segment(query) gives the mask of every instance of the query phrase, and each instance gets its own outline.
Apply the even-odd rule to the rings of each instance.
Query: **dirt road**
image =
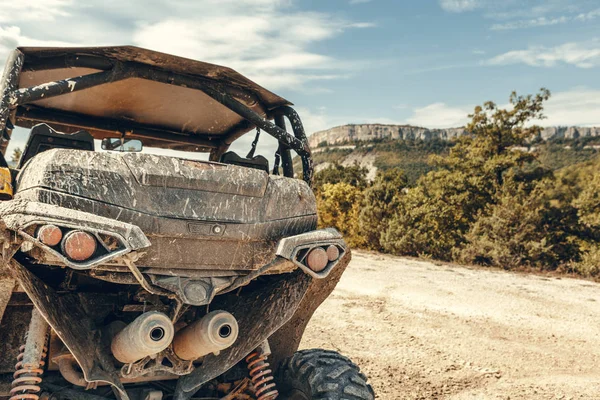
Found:
[[[308,328],[302,348],[320,347],[336,349],[352,358],[369,377],[379,399],[600,399],[600,285],[583,280],[525,275],[493,270],[463,268],[376,254],[355,252],[353,260],[334,293],[316,313]]]

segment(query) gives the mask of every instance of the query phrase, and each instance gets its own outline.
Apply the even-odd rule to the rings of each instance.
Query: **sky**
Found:
[[[546,107],[547,118],[540,125],[600,126],[600,1],[596,0],[192,0],[86,0],[0,0],[0,60],[4,60],[9,51],[18,46],[134,45],[231,67],[294,103],[309,133],[348,123],[396,123],[438,128],[461,126],[474,106],[489,100],[505,105],[512,90],[522,94],[536,93],[542,86],[550,89],[553,94]]]

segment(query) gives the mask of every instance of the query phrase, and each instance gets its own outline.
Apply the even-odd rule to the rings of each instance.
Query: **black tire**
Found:
[[[280,400],[374,400],[375,396],[372,388],[367,382],[367,378],[352,361],[336,352],[319,349],[297,351],[293,356],[284,361],[278,373],[277,387],[280,393]]]

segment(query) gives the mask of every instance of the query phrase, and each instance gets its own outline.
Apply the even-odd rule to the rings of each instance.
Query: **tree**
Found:
[[[598,172],[598,167],[600,163],[600,157],[593,162],[589,163],[585,163],[577,169],[578,175],[573,179],[576,183],[572,185],[573,189],[568,192],[578,192],[571,203],[577,208],[578,215],[583,226],[589,230],[581,237],[579,242],[581,247],[581,261],[571,263],[570,270],[584,276],[596,276],[600,275],[600,172]]]
[[[16,166],[19,162],[21,158],[22,154],[22,150],[18,147],[16,147],[13,151],[11,158],[11,163]]]
[[[534,121],[544,118],[543,109],[543,103],[550,98],[550,92],[546,89],[541,89],[537,95],[519,96],[514,92],[510,96],[510,108],[501,110],[494,102],[487,102],[482,106],[475,107],[474,113],[469,115],[471,122],[465,127],[470,136],[461,138],[458,144],[450,150],[449,156],[433,156],[432,161],[437,167],[447,169],[451,171],[458,170],[471,172],[491,181],[486,183],[494,187],[487,187],[491,194],[504,183],[505,175],[510,171],[536,161],[535,154],[525,151],[519,151],[540,134],[541,128],[536,125],[529,125]],[[519,177],[517,172],[513,177]]]
[[[570,271],[586,277],[597,277],[600,273],[600,244],[597,242],[582,242],[581,251],[582,249],[581,259],[582,260],[570,263],[569,268]]]
[[[464,235],[473,221],[481,204],[486,201],[477,184],[479,179],[458,171],[439,170],[431,172],[420,179],[416,187],[408,189],[407,193],[399,197],[396,211],[390,219],[389,224],[382,237],[382,245],[385,250],[395,254],[401,254],[415,256],[426,256],[449,261],[452,257],[452,250],[464,241]]]
[[[398,208],[384,236],[383,247],[395,253],[415,255],[424,254],[443,259],[451,259],[454,249],[465,243],[465,235],[478,217],[491,209],[487,207],[496,203],[505,186],[519,183],[522,190],[531,191],[539,180],[552,173],[536,163],[535,154],[519,149],[539,135],[540,128],[530,123],[543,117],[543,103],[551,96],[548,90],[542,89],[538,95],[518,96],[513,92],[510,97],[511,108],[501,109],[492,101],[476,107],[466,128],[470,135],[459,139],[447,156],[433,156],[430,161],[437,169],[420,178],[415,188],[408,191],[407,196],[400,196]]]
[[[582,222],[589,227],[597,230],[600,229],[600,172],[596,170],[585,178],[585,182],[579,196],[572,202],[577,208]]]
[[[395,168],[384,171],[378,171],[376,177],[371,186],[366,189],[364,193],[361,210],[359,216],[359,221],[360,231],[363,236],[364,243],[366,247],[378,251],[383,250],[381,243],[381,237],[389,224],[389,220],[398,206],[399,197],[403,188],[407,186],[407,178],[402,170]]]
[[[526,190],[521,184],[505,189],[498,199],[497,203],[488,205],[465,236],[466,245],[456,253],[459,261],[500,267],[508,269],[524,266],[536,267],[542,269],[555,269],[562,265],[579,259],[579,246],[576,238],[581,235],[576,209],[569,205],[558,206],[549,195],[553,182],[549,180],[539,184],[531,191]]]
[[[362,190],[345,182],[341,182],[335,184],[325,183],[319,192],[317,198],[319,225],[323,227],[334,227],[344,236],[350,245],[355,246],[363,246],[362,236],[359,231],[358,222],[358,215],[360,211],[360,206],[362,198]]]
[[[368,170],[356,163],[350,166],[343,166],[337,163],[331,165],[316,173],[314,179],[314,187],[317,192],[323,185],[329,183],[329,184],[346,183],[362,190],[367,186],[367,180],[366,178]]]

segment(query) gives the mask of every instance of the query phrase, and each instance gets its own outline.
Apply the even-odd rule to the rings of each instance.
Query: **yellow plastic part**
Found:
[[[12,176],[9,168],[0,167],[0,200],[9,200],[13,198]]]

